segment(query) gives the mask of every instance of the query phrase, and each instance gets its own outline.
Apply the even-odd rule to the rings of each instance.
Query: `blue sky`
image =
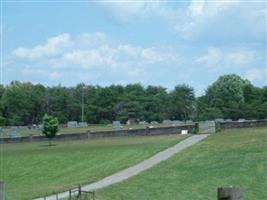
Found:
[[[171,90],[175,85],[185,83],[195,88],[197,95],[203,94],[205,88],[223,74],[235,73],[259,86],[267,85],[266,58],[266,3],[262,1],[158,1],[151,2],[145,1],[132,2],[128,1],[99,2],[73,1],[58,2],[46,1],[3,1],[2,5],[3,73],[3,83],[8,84],[11,80],[29,81],[46,85],[60,85],[72,86],[82,82],[89,84],[106,86],[112,84],[140,83],[144,85],[161,85]]]

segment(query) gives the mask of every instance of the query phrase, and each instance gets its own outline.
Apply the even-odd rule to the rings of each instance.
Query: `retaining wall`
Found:
[[[189,133],[194,133],[195,128],[195,124],[191,124],[193,125],[176,126],[172,127],[150,128],[143,129],[123,130],[116,130],[112,131],[94,132],[82,133],[64,134],[58,135],[53,138],[53,141],[59,141],[76,140],[88,139],[101,138],[108,137],[129,136],[150,136],[161,135],[176,134],[180,134],[182,129],[183,130],[188,130]],[[41,141],[45,141],[49,140],[46,137],[42,136],[27,136],[29,137],[8,138],[2,138],[0,139],[0,143],[16,143],[31,142]]]
[[[267,127],[267,120],[245,120],[247,121],[240,122],[236,121],[224,122],[220,122],[220,128],[223,129],[240,128],[258,127]]]

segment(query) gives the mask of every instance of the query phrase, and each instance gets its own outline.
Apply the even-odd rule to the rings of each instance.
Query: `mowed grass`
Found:
[[[120,170],[137,163],[168,147],[173,145],[185,138],[184,136],[174,135],[165,135],[167,136],[133,137],[112,138],[67,142],[56,142],[56,146],[47,146],[47,143],[36,143],[10,144],[0,145],[1,149],[1,175],[0,180],[4,180],[6,184],[6,200],[19,200],[23,199],[28,200],[32,198],[46,195],[66,190],[79,184],[90,183],[112,174]]]
[[[267,199],[267,128],[254,128],[252,129],[236,129],[223,131],[217,134],[212,135],[205,140],[187,149],[154,167],[126,181],[98,191],[96,194],[97,200],[168,200],[188,200],[192,199],[203,200],[212,200],[217,199],[217,187],[234,185],[240,187],[244,190],[244,199],[251,200],[260,200]]]
[[[89,131],[94,132],[108,131],[112,131],[115,130],[111,124],[107,125],[103,124],[92,124],[87,127],[81,128],[60,128],[58,134],[62,134],[79,133],[84,133]],[[142,124],[128,125],[122,124],[122,128],[119,130],[138,129],[143,129],[147,127],[148,126],[153,126],[154,128],[161,127],[169,127],[172,125],[164,124],[155,124],[151,125],[147,124]],[[42,135],[42,133],[40,129],[39,129],[18,128],[17,127],[16,132],[21,136],[26,136],[33,135],[37,136]],[[0,132],[0,138],[3,137],[9,137],[12,132],[15,132],[11,129],[8,130],[6,129]]]

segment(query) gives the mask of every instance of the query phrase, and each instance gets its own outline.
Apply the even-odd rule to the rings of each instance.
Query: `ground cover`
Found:
[[[134,137],[112,138],[106,138],[90,140],[67,142],[56,142],[56,145],[51,147],[42,142],[18,144],[4,144],[0,145],[1,149],[1,174],[0,179],[5,181],[6,185],[6,200],[23,199],[30,199],[35,197],[42,196],[66,190],[79,184],[90,183],[137,163],[168,147],[173,145],[185,138],[184,136],[174,135],[169,135],[165,136]]]
[[[243,188],[245,199],[256,200],[263,199],[267,199],[267,195],[266,191],[267,185],[267,175],[266,171],[267,161],[267,128],[251,128],[247,129],[239,129],[225,130],[219,133],[212,135],[205,140],[187,149],[154,167],[138,175],[123,182],[98,191],[96,193],[97,200],[153,200],[157,199],[180,200],[196,199],[201,200],[213,200],[217,198],[217,187],[234,185]]]

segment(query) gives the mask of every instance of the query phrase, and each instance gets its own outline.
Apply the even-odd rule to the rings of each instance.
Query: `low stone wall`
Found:
[[[81,133],[66,134],[58,135],[52,139],[54,140],[52,141],[59,141],[78,140],[88,139],[101,138],[108,137],[129,136],[150,136],[161,135],[176,134],[180,134],[182,129],[183,130],[188,130],[188,133],[194,133],[195,127],[194,123],[193,125],[187,125],[170,127],[154,128],[139,129],[125,130],[110,131]],[[31,142],[41,141],[45,141],[49,140],[46,137],[42,136],[29,136],[29,137],[7,138],[2,138],[0,139],[0,143],[16,143]]]
[[[267,127],[267,120],[245,120],[247,121],[240,122],[236,121],[224,122],[220,122],[220,128],[223,129],[241,128],[258,127]]]

